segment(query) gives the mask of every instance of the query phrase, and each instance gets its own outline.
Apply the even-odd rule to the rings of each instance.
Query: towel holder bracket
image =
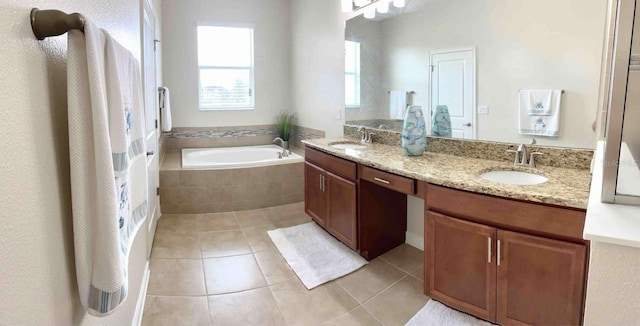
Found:
[[[38,40],[43,40],[48,37],[56,36],[64,34],[71,30],[77,30],[84,31],[85,17],[78,13],[67,14],[67,13],[57,10],[40,10],[37,8],[33,8],[30,13],[31,25],[34,34]]]

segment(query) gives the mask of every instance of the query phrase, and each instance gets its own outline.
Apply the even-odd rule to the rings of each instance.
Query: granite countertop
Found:
[[[341,141],[354,142],[351,138],[325,138],[304,140],[305,145],[333,155],[368,166],[407,177],[437,185],[463,190],[508,198],[555,205],[581,209],[586,209],[589,197],[591,174],[589,170],[572,169],[542,166],[534,168],[514,167],[512,163],[426,152],[423,156],[415,157],[405,156],[401,147],[374,143],[361,150],[343,150],[332,148],[328,144]],[[510,185],[488,181],[480,178],[480,174],[492,170],[510,170],[530,172],[546,176],[550,180],[542,184],[521,186],[517,185]]]

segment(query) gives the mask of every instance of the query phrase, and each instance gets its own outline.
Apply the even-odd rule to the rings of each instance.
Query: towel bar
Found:
[[[561,94],[564,94],[565,92],[565,90],[561,90]],[[519,89],[518,91],[523,91],[523,89]]]
[[[415,94],[415,91],[407,91],[407,94]],[[388,94],[392,93],[390,92],[392,91],[387,91]]]
[[[37,8],[32,8],[30,16],[32,29],[34,34],[38,40],[43,40],[48,37],[61,35],[66,33],[71,30],[77,30],[84,31],[85,17],[78,13],[67,14],[67,13],[57,10],[40,10]]]

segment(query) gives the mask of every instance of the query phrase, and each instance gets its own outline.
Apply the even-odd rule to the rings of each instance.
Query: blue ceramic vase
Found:
[[[425,152],[426,146],[426,126],[423,112],[421,106],[410,106],[407,110],[404,121],[402,133],[402,148],[406,156],[421,156]]]

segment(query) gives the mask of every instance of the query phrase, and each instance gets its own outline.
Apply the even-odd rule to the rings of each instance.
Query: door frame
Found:
[[[443,50],[430,51],[429,56],[429,83],[428,81],[429,88],[428,92],[429,118],[430,123],[433,111],[433,84],[434,64],[433,60],[434,55],[472,51],[472,61],[473,65],[472,74],[472,115],[472,139],[477,140],[477,131],[478,127],[477,122],[477,105],[476,101],[477,97],[477,56],[476,46],[467,47]]]
[[[158,123],[159,119],[159,111],[157,91],[157,59],[155,47],[156,33],[156,22],[157,18],[154,6],[151,0],[141,0],[140,23],[140,37],[141,49],[140,70],[143,92],[145,119],[145,127],[147,124],[147,87],[149,82],[146,78],[145,46],[147,41],[153,42],[154,49],[152,53],[154,64],[153,70],[154,80],[153,80],[155,92],[154,100],[155,116],[154,115],[155,124],[154,135],[148,139],[149,132],[147,129],[144,136],[145,140],[155,142],[155,153],[147,157],[147,168],[151,165],[155,165],[155,180],[148,180],[148,182],[155,182],[153,189],[154,193],[158,189],[159,185],[159,163],[161,154],[159,151],[159,141],[160,131]],[[149,211],[147,217],[147,231],[148,235],[147,252],[149,258],[158,220],[161,214],[160,201],[157,193],[151,197],[155,199],[153,203],[148,203]],[[152,40],[147,40],[145,36],[146,26],[146,18],[147,14],[153,24],[152,29]]]

